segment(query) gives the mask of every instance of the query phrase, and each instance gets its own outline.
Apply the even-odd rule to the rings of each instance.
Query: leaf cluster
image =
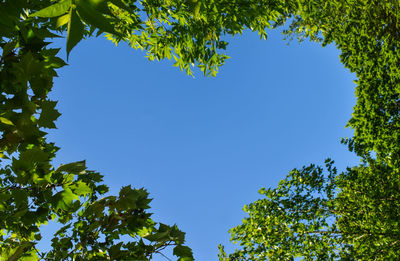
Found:
[[[66,35],[67,55],[83,39],[104,33],[115,44],[125,42],[135,49],[145,50],[150,60],[173,59],[176,66],[192,75],[192,66],[196,66],[206,75],[215,75],[228,57],[224,52],[228,44],[223,37],[240,34],[249,29],[258,33],[263,40],[267,38],[266,30],[286,25],[284,33],[288,38],[307,39],[320,42],[322,47],[333,42],[341,52],[340,58],[345,67],[356,74],[356,104],[348,126],[354,129],[354,137],[343,139],[344,144],[362,158],[362,164],[338,174],[331,160],[327,160],[324,168],[313,165],[294,170],[274,189],[261,189],[264,198],[244,207],[249,217],[243,220],[243,224],[231,230],[232,240],[242,247],[230,255],[220,248],[220,260],[293,260],[297,257],[306,260],[373,260],[395,259],[400,254],[398,235],[399,230],[398,195],[400,162],[399,79],[399,31],[400,3],[395,0],[334,0],[330,1],[314,0],[112,0],[1,0],[0,5],[0,133],[0,243],[1,258],[6,260],[65,259],[93,260],[112,259],[149,259],[169,246],[174,246],[173,253],[181,260],[193,260],[193,253],[184,245],[184,234],[176,228],[152,221],[147,211],[150,200],[145,189],[122,188],[119,196],[105,196],[108,187],[102,184],[102,175],[86,169],[84,162],[76,162],[55,168],[51,163],[58,149],[53,143],[47,141],[45,129],[56,127],[54,122],[60,115],[56,108],[56,102],[48,98],[57,69],[67,64],[57,56],[60,49],[47,48],[52,38]],[[39,228],[50,220],[56,220],[64,225],[56,234],[52,241],[53,250],[42,254],[35,246],[41,236]],[[128,236],[130,240],[122,240],[121,236]]]
[[[309,166],[299,170],[294,170],[274,189],[263,189],[259,192],[265,197],[244,207],[249,216],[244,219],[243,223],[230,231],[234,242],[239,243],[241,247],[231,254],[227,254],[220,245],[220,260],[293,260],[297,258],[304,260],[396,260],[400,254],[400,249],[398,235],[400,215],[398,211],[399,193],[399,124],[399,33],[400,5],[398,1],[368,1],[364,0],[350,1],[346,0],[322,1],[298,0],[284,2],[294,8],[292,19],[284,32],[287,38],[301,40],[308,39],[319,42],[324,46],[333,42],[341,52],[340,57],[342,64],[356,75],[356,93],[357,102],[347,127],[354,129],[354,137],[341,139],[345,144],[361,158],[362,164],[336,175],[331,160],[327,162],[325,175],[321,167]]]
[[[57,2],[45,1],[12,0],[0,2],[0,46],[2,50],[0,60],[0,252],[0,260],[148,260],[168,247],[173,248],[174,255],[181,260],[193,260],[191,249],[184,245],[186,235],[176,227],[154,222],[148,210],[151,199],[145,189],[134,189],[129,186],[123,187],[118,196],[107,196],[108,187],[102,183],[102,175],[94,171],[87,170],[84,160],[54,167],[52,163],[59,148],[53,143],[46,140],[46,129],[56,129],[55,121],[61,115],[56,108],[57,102],[49,99],[48,95],[53,87],[53,81],[57,74],[56,70],[67,64],[58,55],[60,49],[48,48],[51,38],[60,37],[65,27],[68,33],[67,44],[68,53],[82,37],[91,35],[89,21],[95,23],[113,20],[104,16],[101,20],[94,22],[84,15],[93,16],[92,10],[102,10],[101,1],[61,1]],[[45,253],[35,247],[42,238],[41,228],[52,221],[59,223],[61,227],[51,240],[51,249]],[[109,23],[110,28],[99,26],[101,30],[117,34]],[[36,10],[37,19],[31,15]],[[57,17],[50,20],[46,17]]]

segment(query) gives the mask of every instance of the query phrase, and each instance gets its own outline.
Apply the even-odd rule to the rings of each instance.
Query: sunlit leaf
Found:
[[[72,4],[72,0],[63,0],[59,2],[43,9],[39,11],[32,14],[31,15],[31,16],[38,17],[44,17],[48,18],[55,17],[65,14],[70,8]]]
[[[70,173],[77,174],[81,173],[86,170],[86,162],[84,161],[77,161],[79,162],[75,162],[61,165],[57,168],[56,172],[65,172]]]
[[[1,122],[8,125],[14,125],[11,121],[3,117],[0,117],[0,122]]]

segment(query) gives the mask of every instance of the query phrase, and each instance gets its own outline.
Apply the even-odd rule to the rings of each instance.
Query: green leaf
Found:
[[[71,8],[70,10],[70,14],[69,19],[67,31],[67,60],[71,51],[76,45],[78,43],[82,40],[84,31],[84,26],[81,20],[77,14],[75,8]]]
[[[70,20],[71,13],[70,12],[66,14],[62,16],[60,16],[57,20],[57,28],[62,26],[68,23]]]
[[[146,239],[153,242],[161,242],[168,241],[169,239],[169,237],[170,231],[166,231],[162,232],[157,232],[149,235],[144,238]]]
[[[173,254],[180,258],[177,260],[184,261],[190,261],[194,260],[192,251],[189,247],[180,245],[177,245],[173,250]]]
[[[60,68],[67,65],[67,63],[62,59],[58,57],[48,57],[46,60],[47,66],[54,68]]]
[[[13,196],[15,205],[18,207],[25,205],[27,205],[28,201],[28,192],[24,190],[18,189],[16,189],[11,191],[12,195]]]
[[[107,18],[100,12],[87,3],[87,1],[81,0],[77,0],[77,7],[79,14],[85,22],[105,32],[111,33],[115,35],[120,35],[119,33],[115,31],[114,25],[111,24],[112,20],[108,18]]]
[[[95,201],[95,202],[88,206],[83,213],[83,215],[88,216],[92,215],[93,213],[96,216],[102,215],[101,214],[104,210],[105,206],[103,201]]]
[[[3,117],[0,117],[0,122],[1,122],[8,125],[14,125],[11,121]]]
[[[86,169],[86,162],[84,161],[77,161],[79,162],[75,162],[61,165],[59,166],[61,167],[57,168],[56,172],[64,172],[76,174],[80,174],[84,172]]]
[[[25,259],[23,256],[34,244],[30,242],[23,242],[13,251],[14,253],[10,256],[8,257],[7,261],[25,260],[33,260],[31,259]],[[37,259],[32,259],[35,260],[39,260]]]
[[[40,117],[38,121],[38,125],[42,127],[49,128],[56,128],[54,121],[61,115],[55,108],[58,102],[46,100],[41,103],[41,107],[42,113],[41,111]]]
[[[70,188],[64,188],[64,190],[54,195],[58,197],[58,200],[56,204],[57,208],[65,210],[69,210],[68,209],[72,204],[74,200],[78,200],[80,198],[75,194],[74,194]]]
[[[21,152],[20,156],[20,160],[23,161],[31,163],[34,163],[43,162],[49,159],[49,155],[48,152],[46,152],[37,147],[35,147],[22,152]]]
[[[112,15],[109,9],[108,4],[109,0],[80,0],[81,2],[85,2],[89,5],[94,9],[99,11],[104,14],[111,15]]]
[[[109,190],[108,186],[103,184],[104,185],[100,185],[96,187],[96,191],[100,194],[104,194],[109,191]]]
[[[84,195],[91,193],[92,193],[92,189],[85,183],[81,181],[77,181],[76,183],[70,186],[72,190],[73,190],[75,194],[79,196]]]
[[[56,17],[65,14],[71,6],[72,4],[72,0],[64,0],[57,3],[43,9],[32,14],[30,15],[36,17],[42,17],[47,18]]]
[[[131,11],[131,9],[120,0],[110,0],[111,3],[118,7],[122,9],[124,9],[128,11]]]
[[[176,243],[180,244],[184,243],[185,239],[185,232],[183,232],[180,230],[178,228],[175,224],[173,227],[172,225],[172,229],[170,234],[171,238],[173,238],[175,242],[178,242]]]
[[[123,242],[121,242],[117,244],[112,246],[109,251],[111,260],[117,259],[118,258],[120,253],[121,253],[121,247],[123,244]]]

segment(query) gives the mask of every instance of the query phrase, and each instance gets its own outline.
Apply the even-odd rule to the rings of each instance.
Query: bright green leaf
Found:
[[[71,186],[71,188],[74,192],[75,194],[79,196],[86,195],[90,193],[92,193],[92,189],[85,183],[81,181],[77,181],[76,183]]]
[[[43,17],[47,18],[56,17],[65,14],[70,8],[72,4],[72,0],[63,0],[59,2],[43,9],[39,11],[32,14],[31,15],[31,16],[36,17]]]
[[[1,122],[8,125],[14,125],[11,121],[3,117],[0,117],[0,122]]]

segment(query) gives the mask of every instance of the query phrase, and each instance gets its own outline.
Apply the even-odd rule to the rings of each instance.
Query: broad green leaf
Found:
[[[170,235],[172,239],[173,237],[174,241],[175,241],[180,244],[184,243],[185,239],[185,232],[183,232],[180,230],[178,228],[175,224],[174,227],[173,225],[171,231]]]
[[[57,20],[57,28],[62,26],[66,24],[70,21],[71,14],[69,11],[68,13],[64,15],[59,17]]]
[[[82,40],[84,31],[84,26],[81,20],[77,14],[75,8],[70,8],[70,13],[67,31],[67,58],[68,58],[71,51],[77,44],[78,43]]]
[[[93,192],[91,188],[85,183],[81,181],[77,181],[76,183],[70,186],[72,190],[73,190],[75,194],[79,196],[86,195]]]
[[[139,230],[137,233],[139,236],[144,238],[145,237],[149,235],[150,235],[153,230],[153,229],[148,227],[144,227],[140,229]]]
[[[63,0],[59,2],[43,9],[32,14],[31,15],[31,16],[36,17],[42,17],[47,18],[56,17],[64,14],[70,9],[72,4],[72,0]]]
[[[103,203],[102,205],[103,202],[99,201],[96,201],[87,207],[85,211],[84,210],[83,215],[88,216],[93,214],[97,216],[101,215],[101,214],[104,210],[105,207]]]
[[[115,31],[114,25],[111,22],[113,21],[110,19],[105,17],[102,13],[95,9],[84,0],[77,0],[77,8],[80,15],[85,22],[101,30],[102,31],[110,33],[117,35],[119,35],[119,33]]]
[[[123,243],[124,242],[121,242],[117,244],[112,246],[109,251],[110,255],[111,258],[113,259],[117,259],[119,255],[121,252],[121,247]]]
[[[195,18],[197,19],[199,18],[201,3],[200,1],[197,1],[196,5],[195,3],[194,14]]]
[[[62,184],[66,185],[70,185],[73,181],[74,179],[74,175],[72,174],[65,174],[67,175],[63,175],[62,182]]]
[[[40,117],[38,121],[39,126],[47,128],[56,128],[54,121],[58,119],[58,118],[61,114],[55,108],[57,104],[57,102],[53,101],[45,100],[47,101],[43,101],[40,105],[42,112],[41,111]]]
[[[75,162],[61,165],[57,168],[56,172],[65,172],[73,174],[78,174],[83,173],[86,169],[86,162],[84,161],[77,161],[79,162]]]
[[[26,252],[30,250],[30,249],[33,245],[33,243],[29,242],[23,242],[14,250],[9,254],[12,254],[8,257],[7,261],[12,261],[23,260],[23,257],[22,257],[25,253]]]
[[[104,185],[100,185],[96,187],[96,191],[101,194],[104,194],[109,191],[109,190],[108,186],[103,184]]]
[[[46,63],[47,65],[45,66],[48,66],[52,68],[60,68],[66,66],[67,64],[64,60],[58,57],[56,57],[52,56],[54,57],[49,57],[46,59]]]
[[[173,250],[173,254],[180,258],[177,260],[184,261],[192,261],[194,260],[192,251],[189,247],[180,245],[177,245]]]
[[[111,15],[111,13],[109,9],[108,4],[109,0],[80,0],[78,1],[85,2],[89,5],[94,9],[97,10],[103,14]]]
[[[149,235],[145,237],[144,238],[150,241],[155,242],[165,242],[169,240],[171,238],[169,237],[170,231],[165,231],[163,232],[156,232]]]
[[[24,206],[28,204],[28,196],[29,196],[28,192],[22,189],[14,189],[16,190],[12,190],[11,192],[14,199],[14,202],[17,207]]]
[[[39,162],[43,162],[49,159],[49,153],[40,149],[41,148],[35,147],[22,152],[21,152],[20,156],[20,160],[27,162],[37,163]]]
[[[71,189],[67,188],[64,188],[64,190],[56,194],[56,197],[58,197],[58,200],[56,204],[57,208],[64,210],[68,210],[68,209],[72,204],[74,200],[79,200],[79,197],[75,194],[73,193]]]

